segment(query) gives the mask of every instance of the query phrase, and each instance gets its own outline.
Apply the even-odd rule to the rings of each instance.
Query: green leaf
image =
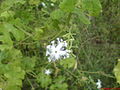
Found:
[[[6,86],[4,90],[21,90],[21,87],[19,87],[14,85],[10,85],[10,84]],[[12,82],[7,82],[10,83]]]
[[[15,66],[13,62],[12,64],[10,64],[6,65],[6,69],[5,67],[6,71],[5,74],[4,74],[6,78],[11,79],[14,77],[15,78],[20,79],[24,79],[25,71],[24,73],[24,69],[23,71],[22,68],[18,66]]]
[[[24,4],[25,2],[25,0],[4,0],[1,5],[0,8],[4,11],[8,10],[15,4],[19,3]]]
[[[117,81],[120,85],[120,58],[118,61],[118,64],[115,66],[113,71],[117,80]]]
[[[21,66],[23,63],[21,62],[22,58],[22,55],[20,51],[16,49],[12,48],[12,49],[5,50],[0,52],[0,57],[2,57],[0,60],[0,71],[1,69],[0,75],[1,73],[4,79],[5,77],[5,80],[2,86],[3,89],[6,90],[21,90],[22,84],[22,80],[23,80],[25,75],[25,71],[24,70]]]
[[[12,33],[14,37],[17,41],[23,40],[25,37],[24,32],[19,30],[13,26],[13,25],[8,23],[4,23],[4,25],[5,29]]]
[[[54,83],[56,84],[52,84],[50,87],[50,90],[61,90],[62,87],[62,90],[69,90],[67,89],[68,85],[65,83],[61,83],[63,84]]]
[[[88,17],[86,17],[84,13],[79,9],[76,8],[74,11],[74,13],[78,15],[78,19],[83,23],[86,24],[90,24],[90,19],[89,21]]]
[[[41,84],[39,85],[43,88],[48,87],[48,84],[49,86],[52,82],[52,80],[50,76],[45,74],[44,72],[40,73],[39,73],[37,77],[37,82]]]
[[[51,2],[57,2],[57,0],[51,0]]]
[[[23,80],[25,75],[25,71],[21,69],[22,68],[18,66],[14,66],[13,62],[12,64],[8,64],[5,69],[6,69],[6,71],[4,75],[7,79],[6,84],[7,84],[5,88],[7,88],[4,90],[10,90],[10,88],[13,88],[12,90],[14,90],[14,88],[15,86],[17,88],[21,87],[22,85],[22,80]],[[13,77],[14,77],[14,78],[13,79]],[[13,86],[14,86],[14,87],[13,87]]]
[[[6,67],[6,71],[4,75],[7,79],[7,82],[11,82],[7,84],[10,85],[22,86],[22,79],[24,79],[25,73],[25,71],[21,69],[22,68],[18,66],[14,66],[13,64],[8,64]],[[14,77],[14,78],[13,79],[13,77]]]
[[[27,9],[23,10],[24,9],[19,9],[21,10],[16,11],[15,16],[19,18],[15,19],[15,22],[19,23],[22,22],[22,24],[26,25],[30,23],[30,22],[35,20],[35,17],[33,12]],[[16,20],[17,20],[17,21],[16,22]],[[16,26],[16,23],[15,24]]]
[[[13,48],[11,49],[7,49],[5,50],[0,52],[0,61],[3,62],[8,62],[6,63],[11,62],[15,60],[16,60],[17,57],[18,60],[21,59],[22,55],[22,53],[20,52],[21,51]]]
[[[22,40],[26,37],[25,36],[24,32],[19,30],[11,24],[7,23],[4,23],[0,25],[0,42],[1,40],[2,44],[0,44],[0,50],[8,49],[13,47],[13,41],[11,35],[12,34],[14,38],[18,41]],[[10,33],[11,33],[11,34],[10,35]]]
[[[11,11],[4,11],[4,12],[0,14],[0,17],[6,17],[4,18],[13,17],[15,14],[15,12]]]
[[[99,0],[82,0],[82,5],[83,9],[87,10],[88,11],[90,15],[94,16],[99,15],[100,11],[101,13],[102,7]]]
[[[40,27],[36,27],[38,28],[35,28],[35,33],[33,37],[34,40],[40,40],[42,37],[43,32],[44,33],[42,29]]]
[[[4,66],[1,62],[0,64],[0,75],[4,74],[5,71]]]
[[[61,65],[65,68],[70,68],[74,67],[76,61],[74,57],[69,58],[65,59],[64,59],[60,61],[60,65]]]
[[[29,4],[32,5],[39,5],[41,1],[39,0],[29,0]]]
[[[60,75],[61,76],[56,77],[54,81],[55,83],[59,83],[59,84],[64,82],[65,81],[65,77]]]
[[[65,78],[64,76],[60,76],[56,77],[56,79],[54,81],[55,84],[53,84],[50,86],[50,90],[61,90],[62,87],[62,90],[69,90],[67,88],[68,86],[65,82],[64,84]]]
[[[76,2],[78,1],[76,0],[62,0],[64,1],[60,3],[60,6],[61,10],[65,11],[66,12],[72,12],[74,10]]]
[[[23,62],[22,67],[26,72],[30,72],[34,69],[36,58],[35,57],[29,58],[31,57],[24,57],[22,60],[22,64]]]
[[[0,38],[0,42],[2,42],[2,44],[0,44],[0,50],[2,50],[12,48],[13,44],[13,41],[11,40],[9,32],[6,30],[3,24],[1,24],[0,27],[0,34],[1,32]]]
[[[54,11],[51,13],[52,20],[53,19],[57,19],[57,20],[61,19],[64,15],[65,14],[62,10],[58,9]]]

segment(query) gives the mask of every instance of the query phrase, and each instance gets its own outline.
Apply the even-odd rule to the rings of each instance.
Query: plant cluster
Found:
[[[77,70],[77,65],[81,65],[78,61],[76,52],[78,47],[76,43],[76,36],[77,32],[80,28],[79,27],[83,25],[87,27],[91,22],[92,18],[99,15],[102,10],[102,8],[99,0],[1,0],[0,3],[0,88],[4,90],[66,90],[70,89],[72,90],[83,89],[84,86],[90,84],[92,88],[97,88],[95,81],[90,77],[86,77],[82,71]],[[101,83],[99,79],[98,85],[98,88],[101,88]],[[119,83],[119,77],[118,73],[115,73],[117,77]],[[117,72],[116,69],[113,71]],[[120,66],[116,66],[116,68],[118,67]]]

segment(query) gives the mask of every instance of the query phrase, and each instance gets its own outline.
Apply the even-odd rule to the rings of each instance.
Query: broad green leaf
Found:
[[[8,85],[4,88],[2,89],[7,90],[21,90],[21,87],[13,85],[9,85],[11,84]],[[12,82],[7,82],[10,83]]]
[[[35,63],[36,59],[35,57],[29,58],[31,57],[24,57],[22,60],[22,64],[23,62],[22,67],[26,72],[29,72],[33,70],[34,70]]]
[[[61,76],[61,75],[57,77],[56,77],[54,81],[55,83],[59,83],[59,84],[64,82],[65,80],[65,76]]]
[[[120,60],[119,58],[118,63],[114,68],[114,70],[113,70],[118,83],[120,84]]]
[[[57,20],[61,19],[64,15],[65,14],[62,10],[58,9],[54,11],[51,13],[52,20],[53,19],[57,19]]]
[[[25,75],[25,71],[23,70],[22,69],[22,68],[18,66],[14,66],[14,63],[6,65],[5,71],[6,71],[4,74],[5,77],[7,78],[6,83],[7,83],[6,88],[10,87],[8,86],[12,86],[21,87],[22,85],[22,80],[23,80]],[[14,77],[14,78],[13,79],[13,77]]]
[[[53,83],[50,87],[50,90],[62,90],[60,89],[65,90],[69,90],[67,89],[68,85],[65,83],[60,83],[62,84],[56,83],[54,85]]]
[[[6,78],[10,79],[14,78],[13,77],[17,79],[22,79],[20,80],[24,79],[25,72],[26,71],[22,70],[22,68],[18,66],[19,67],[15,66],[14,66],[13,62],[12,64],[8,64],[5,69],[6,69],[6,71],[4,75]]]
[[[16,86],[21,87],[22,85],[22,80],[21,80],[17,78],[10,78],[10,80],[9,78],[7,82],[8,84],[8,85],[12,86]]]
[[[29,0],[29,4],[32,5],[39,5],[41,1],[39,0]]]
[[[1,70],[0,74],[2,74],[5,79],[4,84],[3,82],[2,88],[5,90],[21,90],[22,84],[22,80],[23,80],[25,76],[25,72],[23,68],[20,66],[24,63],[21,62],[22,58],[21,52],[19,50],[12,48],[13,49],[8,49],[0,52],[0,57],[2,57],[0,61],[0,70]],[[7,62],[4,61],[7,60]]]
[[[60,7],[63,11],[68,12],[72,12],[74,10],[76,2],[78,1],[76,0],[64,0],[60,3]]]
[[[15,4],[19,3],[24,4],[25,2],[25,0],[4,0],[1,4],[0,8],[4,11],[8,10]]]
[[[11,36],[10,33],[12,33],[13,37],[18,41],[22,40],[26,37],[25,36],[23,31],[21,31],[15,27],[11,24],[7,23],[4,23],[0,25],[0,31],[1,35],[0,36],[0,42],[1,40],[2,44],[0,44],[0,49],[2,50],[10,48],[13,46],[13,41]]]
[[[11,11],[4,11],[4,12],[0,14],[0,17],[6,17],[4,18],[13,17],[15,14],[15,12]]]
[[[81,10],[76,8],[74,11],[75,14],[77,14],[79,21],[80,21],[85,24],[90,24],[90,21],[86,15],[85,17],[85,15]]]
[[[25,24],[26,25],[30,23],[30,21],[34,21],[35,20],[35,17],[33,12],[30,12],[29,10],[23,10],[23,9],[16,11],[16,14],[15,14],[16,17],[19,17],[15,19],[15,22],[19,23],[22,22],[22,24]],[[14,25],[16,25],[16,23]],[[18,20],[16,21],[16,20]],[[21,28],[22,28],[22,27]]]
[[[2,44],[0,44],[0,50],[8,49],[12,47],[13,45],[13,41],[11,40],[9,32],[6,30],[3,24],[1,24],[0,27],[0,34],[1,32],[0,38],[0,42],[2,42]]]
[[[65,68],[70,68],[74,67],[76,61],[74,57],[69,58],[65,59],[64,59],[60,61],[60,65],[61,65]]]
[[[4,85],[4,82],[0,82],[0,89],[3,89]]]
[[[33,38],[35,40],[40,40],[42,37],[43,32],[44,34],[43,30],[39,27],[37,27],[36,29],[35,27],[35,32]]]
[[[0,50],[2,50],[3,52],[3,50],[12,48],[12,45],[8,46],[10,45],[1,44],[3,45],[0,45]]]
[[[41,84],[39,85],[43,88],[48,87],[48,84],[49,86],[52,82],[52,80],[50,76],[45,74],[46,73],[42,72],[40,73],[39,73],[37,78],[37,82]]]
[[[25,37],[24,32],[16,28],[11,24],[7,23],[4,23],[4,25],[5,29],[12,33],[14,37],[17,41],[23,40]]]
[[[19,66],[17,67],[12,64],[11,65],[7,65],[6,67],[6,71],[4,75],[7,79],[6,82],[7,86],[6,84],[5,90],[10,90],[11,87],[11,90],[16,90],[14,88],[17,87],[15,88],[19,88],[18,90],[20,89],[21,85],[22,87],[22,81],[24,78],[25,74],[24,70],[22,70]],[[14,86],[15,87],[13,87],[13,86]]]
[[[2,73],[3,75],[5,71],[4,66],[0,61],[0,76]]]
[[[9,62],[15,61],[20,61],[18,60],[22,58],[22,53],[20,52],[21,51],[13,48],[9,49],[11,48],[8,49],[4,49],[6,50],[0,52],[0,61],[3,62],[6,60],[7,60],[7,64]],[[17,57],[17,60],[16,59]]]
[[[88,11],[90,15],[97,16],[95,15],[99,15],[100,11],[101,13],[102,7],[99,0],[82,0],[82,8]]]
[[[56,78],[53,82],[56,84],[53,84],[50,86],[50,90],[61,90],[62,87],[62,90],[69,90],[67,89],[68,87],[68,86],[65,82],[64,84],[65,78],[64,76],[59,76],[57,77]]]
[[[51,0],[52,2],[56,2],[58,0]]]

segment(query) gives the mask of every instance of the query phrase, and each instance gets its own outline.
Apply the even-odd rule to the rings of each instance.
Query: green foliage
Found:
[[[52,2],[56,2],[58,0],[51,0]]]
[[[38,0],[29,0],[29,4],[32,5],[40,5],[38,4],[42,1]]]
[[[4,44],[1,45],[0,43],[0,50],[5,50],[3,49],[11,48],[13,44],[12,40],[11,39],[8,31],[6,31],[4,26],[2,24],[0,30],[1,35],[0,36],[0,41]]]
[[[1,65],[0,69],[3,71],[0,73],[0,76],[4,76],[2,77],[4,81],[5,82],[1,82],[0,80],[1,83],[3,83],[1,87],[2,88],[6,90],[15,90],[17,88],[19,90],[20,90],[20,89],[22,86],[22,80],[23,80],[25,75],[25,71],[22,69],[21,64],[22,64],[21,62],[22,56],[20,51],[15,49],[11,49],[9,50],[8,50],[0,52],[1,61],[0,62],[0,67]],[[13,53],[14,51],[14,55]]]
[[[71,88],[76,87],[81,87],[81,82],[78,77],[82,77],[83,73],[76,72],[77,70],[77,63],[78,57],[72,57],[76,55],[77,55],[76,51],[76,42],[77,42],[74,38],[76,37],[77,31],[78,29],[80,32],[80,27],[81,25],[81,28],[84,23],[86,25],[91,24],[90,19],[89,17],[97,15],[101,12],[101,5],[99,1],[100,0],[4,0],[0,1],[0,87],[4,90],[19,90],[23,89],[27,90],[31,90],[31,88],[37,90],[43,89],[44,90],[48,89],[53,90],[68,90],[70,85]],[[57,62],[55,62],[51,63],[47,61],[47,57],[45,55],[45,50],[48,43],[58,37],[61,37],[67,41],[68,43],[68,48],[73,50],[70,55],[70,58],[64,59]],[[53,72],[49,75],[45,74],[45,69],[48,68]],[[75,71],[75,73],[72,72]],[[76,21],[78,20],[79,22]],[[67,71],[69,72],[64,72]]]
[[[35,28],[35,34],[33,38],[35,40],[40,40],[42,37],[43,32],[44,33],[42,29],[40,27],[36,27],[38,28]]]
[[[24,57],[22,60],[22,67],[28,74],[28,72],[32,72],[34,70],[36,59],[36,57],[30,57],[32,58],[28,57]]]
[[[7,23],[3,23],[2,25],[1,23],[0,34],[1,32],[0,39],[1,43],[2,41],[2,45],[0,45],[0,49],[2,50],[7,49],[13,47],[13,42],[12,38],[10,34],[12,34],[16,41],[19,41],[24,39],[25,37],[24,33],[16,28],[11,24]]]
[[[69,90],[67,89],[68,87],[68,86],[65,82],[64,84],[65,78],[66,77],[60,76],[58,77],[54,80],[54,84],[53,84],[50,86],[50,90],[61,90],[62,87],[62,90]]]
[[[76,0],[62,0],[64,1],[60,3],[60,7],[63,11],[68,12],[72,12],[74,10],[76,2],[78,1]]]
[[[82,0],[82,8],[88,11],[90,15],[94,16],[99,15],[99,14],[101,11],[102,7],[99,0]]]
[[[15,4],[19,3],[24,4],[25,2],[25,0],[18,0],[20,1],[16,0],[4,0],[1,5],[0,9],[3,11],[8,10]]]
[[[60,61],[60,65],[61,65],[65,68],[73,68],[75,65],[76,61],[74,57],[70,57],[72,58],[63,59],[65,60]]]
[[[80,21],[85,24],[90,24],[90,20],[86,17],[88,16],[85,16],[85,15],[81,10],[76,8],[74,11],[74,13],[78,15],[78,17],[79,21]]]
[[[4,23],[4,27],[6,31],[7,30],[9,33],[13,33],[12,34],[17,41],[23,40],[25,37],[25,36],[24,32],[16,28],[11,24],[7,23]]]
[[[45,74],[46,73],[42,72],[38,74],[37,78],[37,82],[41,84],[39,85],[43,88],[49,87],[47,86],[50,85],[52,82],[52,80],[50,76]]]
[[[57,20],[61,19],[64,15],[65,14],[62,10],[58,9],[54,11],[51,13],[52,20],[53,19],[57,19]]]
[[[6,18],[13,17],[15,13],[12,11],[6,11],[2,13],[1,13],[0,17],[5,17]]]
[[[118,83],[120,84],[120,60],[119,58],[118,63],[114,68],[114,70],[113,70]]]
[[[4,75],[7,79],[6,84],[7,84],[5,88],[5,90],[15,90],[17,88],[20,90],[20,87],[22,87],[22,80],[23,80],[25,75],[25,71],[21,69],[22,68],[17,66],[11,65],[7,65],[6,68],[6,73]],[[13,77],[14,77],[14,78],[13,79]]]
[[[2,82],[0,81],[2,84],[1,86],[0,84],[1,88],[3,88],[5,90],[14,90],[18,89],[16,90],[21,90],[22,84],[22,80],[24,79],[26,71],[27,72],[31,72],[29,71],[33,70],[35,64],[35,60],[34,56],[33,58],[25,57],[23,57],[20,51],[15,49],[12,49],[8,50],[0,52],[0,70],[1,68],[0,76],[4,76],[2,77],[4,81],[5,82]],[[28,61],[29,59],[29,63]]]

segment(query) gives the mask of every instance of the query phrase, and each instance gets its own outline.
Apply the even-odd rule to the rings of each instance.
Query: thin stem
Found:
[[[80,71],[76,70],[80,73],[80,72],[84,73],[95,74],[99,74],[107,77],[114,78],[115,78],[115,77],[105,73],[100,71],[94,72],[84,71]]]
[[[27,80],[32,88],[32,90],[36,90],[35,89],[32,84],[29,78],[27,76]]]

